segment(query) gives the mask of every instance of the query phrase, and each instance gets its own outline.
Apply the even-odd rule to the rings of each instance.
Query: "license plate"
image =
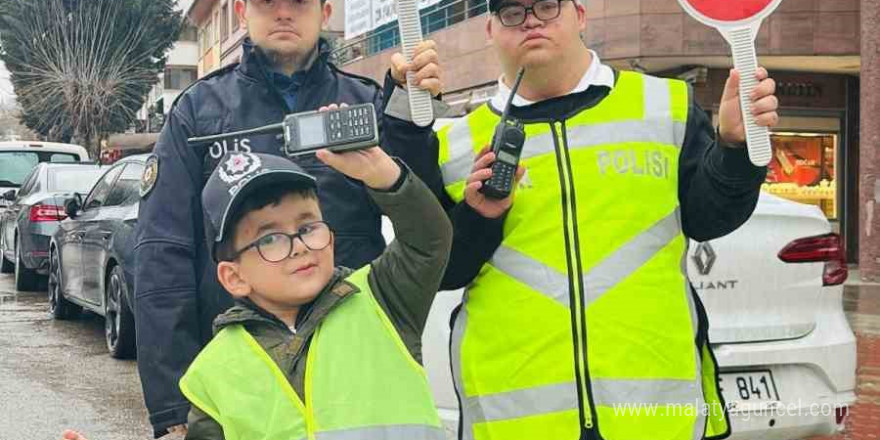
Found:
[[[778,402],[780,399],[771,370],[759,370],[757,371],[729,372],[720,374],[720,385],[722,395],[727,403],[734,408],[741,406],[751,406],[752,403],[758,404],[770,402]]]

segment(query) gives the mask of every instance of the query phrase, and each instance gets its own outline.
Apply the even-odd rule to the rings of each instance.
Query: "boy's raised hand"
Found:
[[[326,149],[317,151],[316,155],[322,162],[352,178],[360,180],[370,188],[384,190],[391,188],[400,176],[401,170],[397,163],[392,159],[379,147],[370,147],[370,148],[340,153],[334,153]]]

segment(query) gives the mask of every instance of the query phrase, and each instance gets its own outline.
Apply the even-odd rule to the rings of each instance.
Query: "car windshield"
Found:
[[[39,161],[39,157],[37,153],[25,152],[0,152],[0,184],[8,186],[20,186]]]
[[[38,163],[43,162],[74,162],[79,160],[75,154],[25,151],[2,151],[0,154],[0,186],[5,186],[20,187],[24,180]]]
[[[88,193],[91,188],[100,176],[101,169],[94,166],[89,166],[80,168],[62,168],[50,170],[49,177],[49,192],[76,192],[82,194]]]

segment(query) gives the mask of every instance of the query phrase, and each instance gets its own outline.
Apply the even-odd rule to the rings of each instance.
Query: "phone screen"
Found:
[[[298,118],[298,125],[300,144],[301,148],[307,148],[321,145],[326,142],[326,137],[324,128],[324,115],[320,114],[315,114]]]
[[[517,160],[516,156],[504,150],[500,150],[497,155],[497,160],[508,163],[512,164],[516,164]]]

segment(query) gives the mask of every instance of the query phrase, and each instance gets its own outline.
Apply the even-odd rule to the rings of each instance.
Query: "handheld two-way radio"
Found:
[[[491,151],[495,154],[495,161],[492,166],[492,175],[489,180],[484,181],[480,191],[487,197],[495,199],[502,199],[508,197],[512,191],[515,180],[516,172],[525,140],[525,134],[522,122],[510,117],[509,112],[513,101],[524,74],[524,68],[521,68],[517,76],[500,120],[496,127],[493,135]]]
[[[374,104],[367,103],[323,111],[313,111],[291,114],[285,117],[283,122],[253,129],[209,136],[188,138],[188,144],[197,145],[250,135],[281,133],[284,138],[283,152],[289,157],[312,153],[320,149],[326,148],[336,153],[360,149],[378,145],[378,132]]]

